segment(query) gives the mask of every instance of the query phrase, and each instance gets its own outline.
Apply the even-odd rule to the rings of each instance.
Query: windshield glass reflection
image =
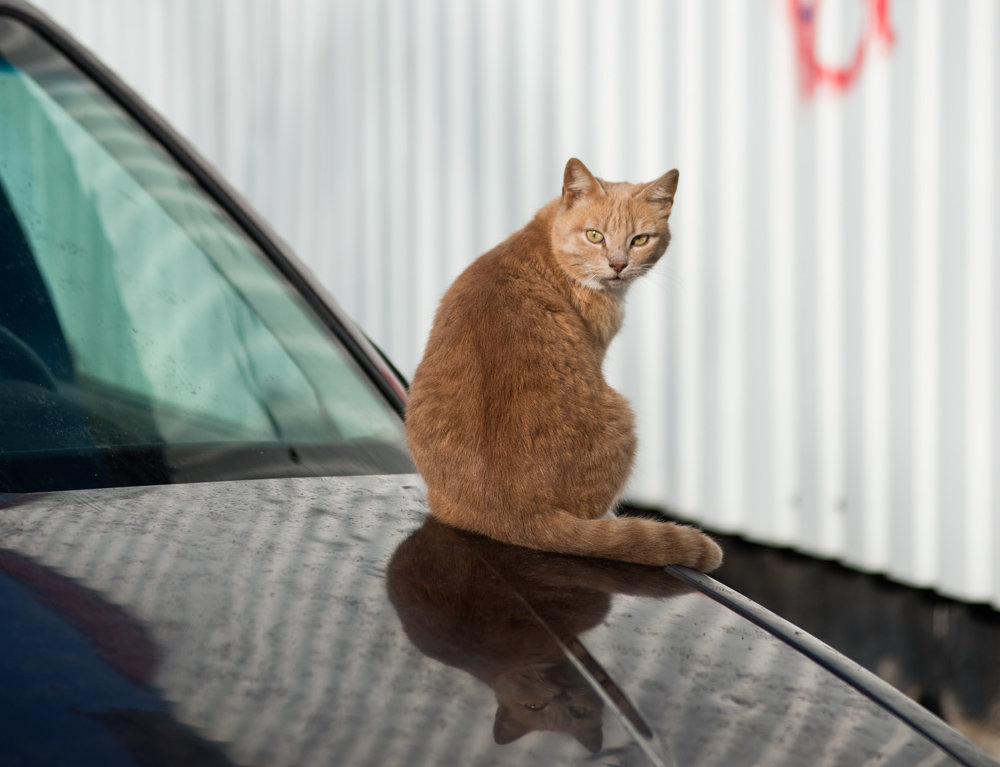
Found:
[[[334,335],[261,248],[157,141],[66,57],[20,22],[0,16],[0,350],[0,491],[16,492],[259,477],[404,472],[411,471],[400,419]]]

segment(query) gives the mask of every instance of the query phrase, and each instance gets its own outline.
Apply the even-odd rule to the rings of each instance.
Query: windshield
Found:
[[[0,17],[0,492],[258,477],[411,471],[401,420],[335,337],[253,241],[131,117],[57,51],[19,22]]]

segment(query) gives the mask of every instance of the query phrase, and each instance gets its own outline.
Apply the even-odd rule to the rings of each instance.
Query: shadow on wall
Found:
[[[726,553],[724,565],[711,575],[826,642],[921,703],[994,757],[1000,758],[1000,614],[987,606],[966,604],[943,598],[931,592],[895,584],[883,577],[860,573],[836,564],[781,549],[752,544],[733,536],[714,536]]]

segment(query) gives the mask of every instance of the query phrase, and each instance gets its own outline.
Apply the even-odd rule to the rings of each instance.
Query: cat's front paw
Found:
[[[706,534],[696,528],[683,525],[676,525],[682,541],[681,551],[671,564],[680,564],[704,572],[709,572],[715,570],[723,563],[723,552],[720,546]]]
[[[702,551],[697,563],[692,566],[703,572],[710,572],[718,568],[723,563],[723,550],[717,543],[708,536],[701,532],[702,544]]]

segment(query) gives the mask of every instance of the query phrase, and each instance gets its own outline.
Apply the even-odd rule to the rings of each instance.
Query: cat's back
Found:
[[[444,386],[452,399],[463,389],[478,400],[497,385],[506,391],[510,382],[542,381],[553,364],[568,364],[583,376],[586,369],[594,367],[580,317],[575,313],[562,277],[550,262],[544,209],[535,220],[468,266],[454,281],[441,299],[422,360],[410,385],[410,411],[419,410],[423,400]]]
[[[537,324],[541,315],[571,310],[569,300],[558,284],[559,276],[550,263],[548,237],[537,219],[470,264],[451,285],[441,300],[429,343],[432,347],[442,334],[455,335],[461,339],[475,337],[489,339],[508,334],[508,330],[526,325]]]

